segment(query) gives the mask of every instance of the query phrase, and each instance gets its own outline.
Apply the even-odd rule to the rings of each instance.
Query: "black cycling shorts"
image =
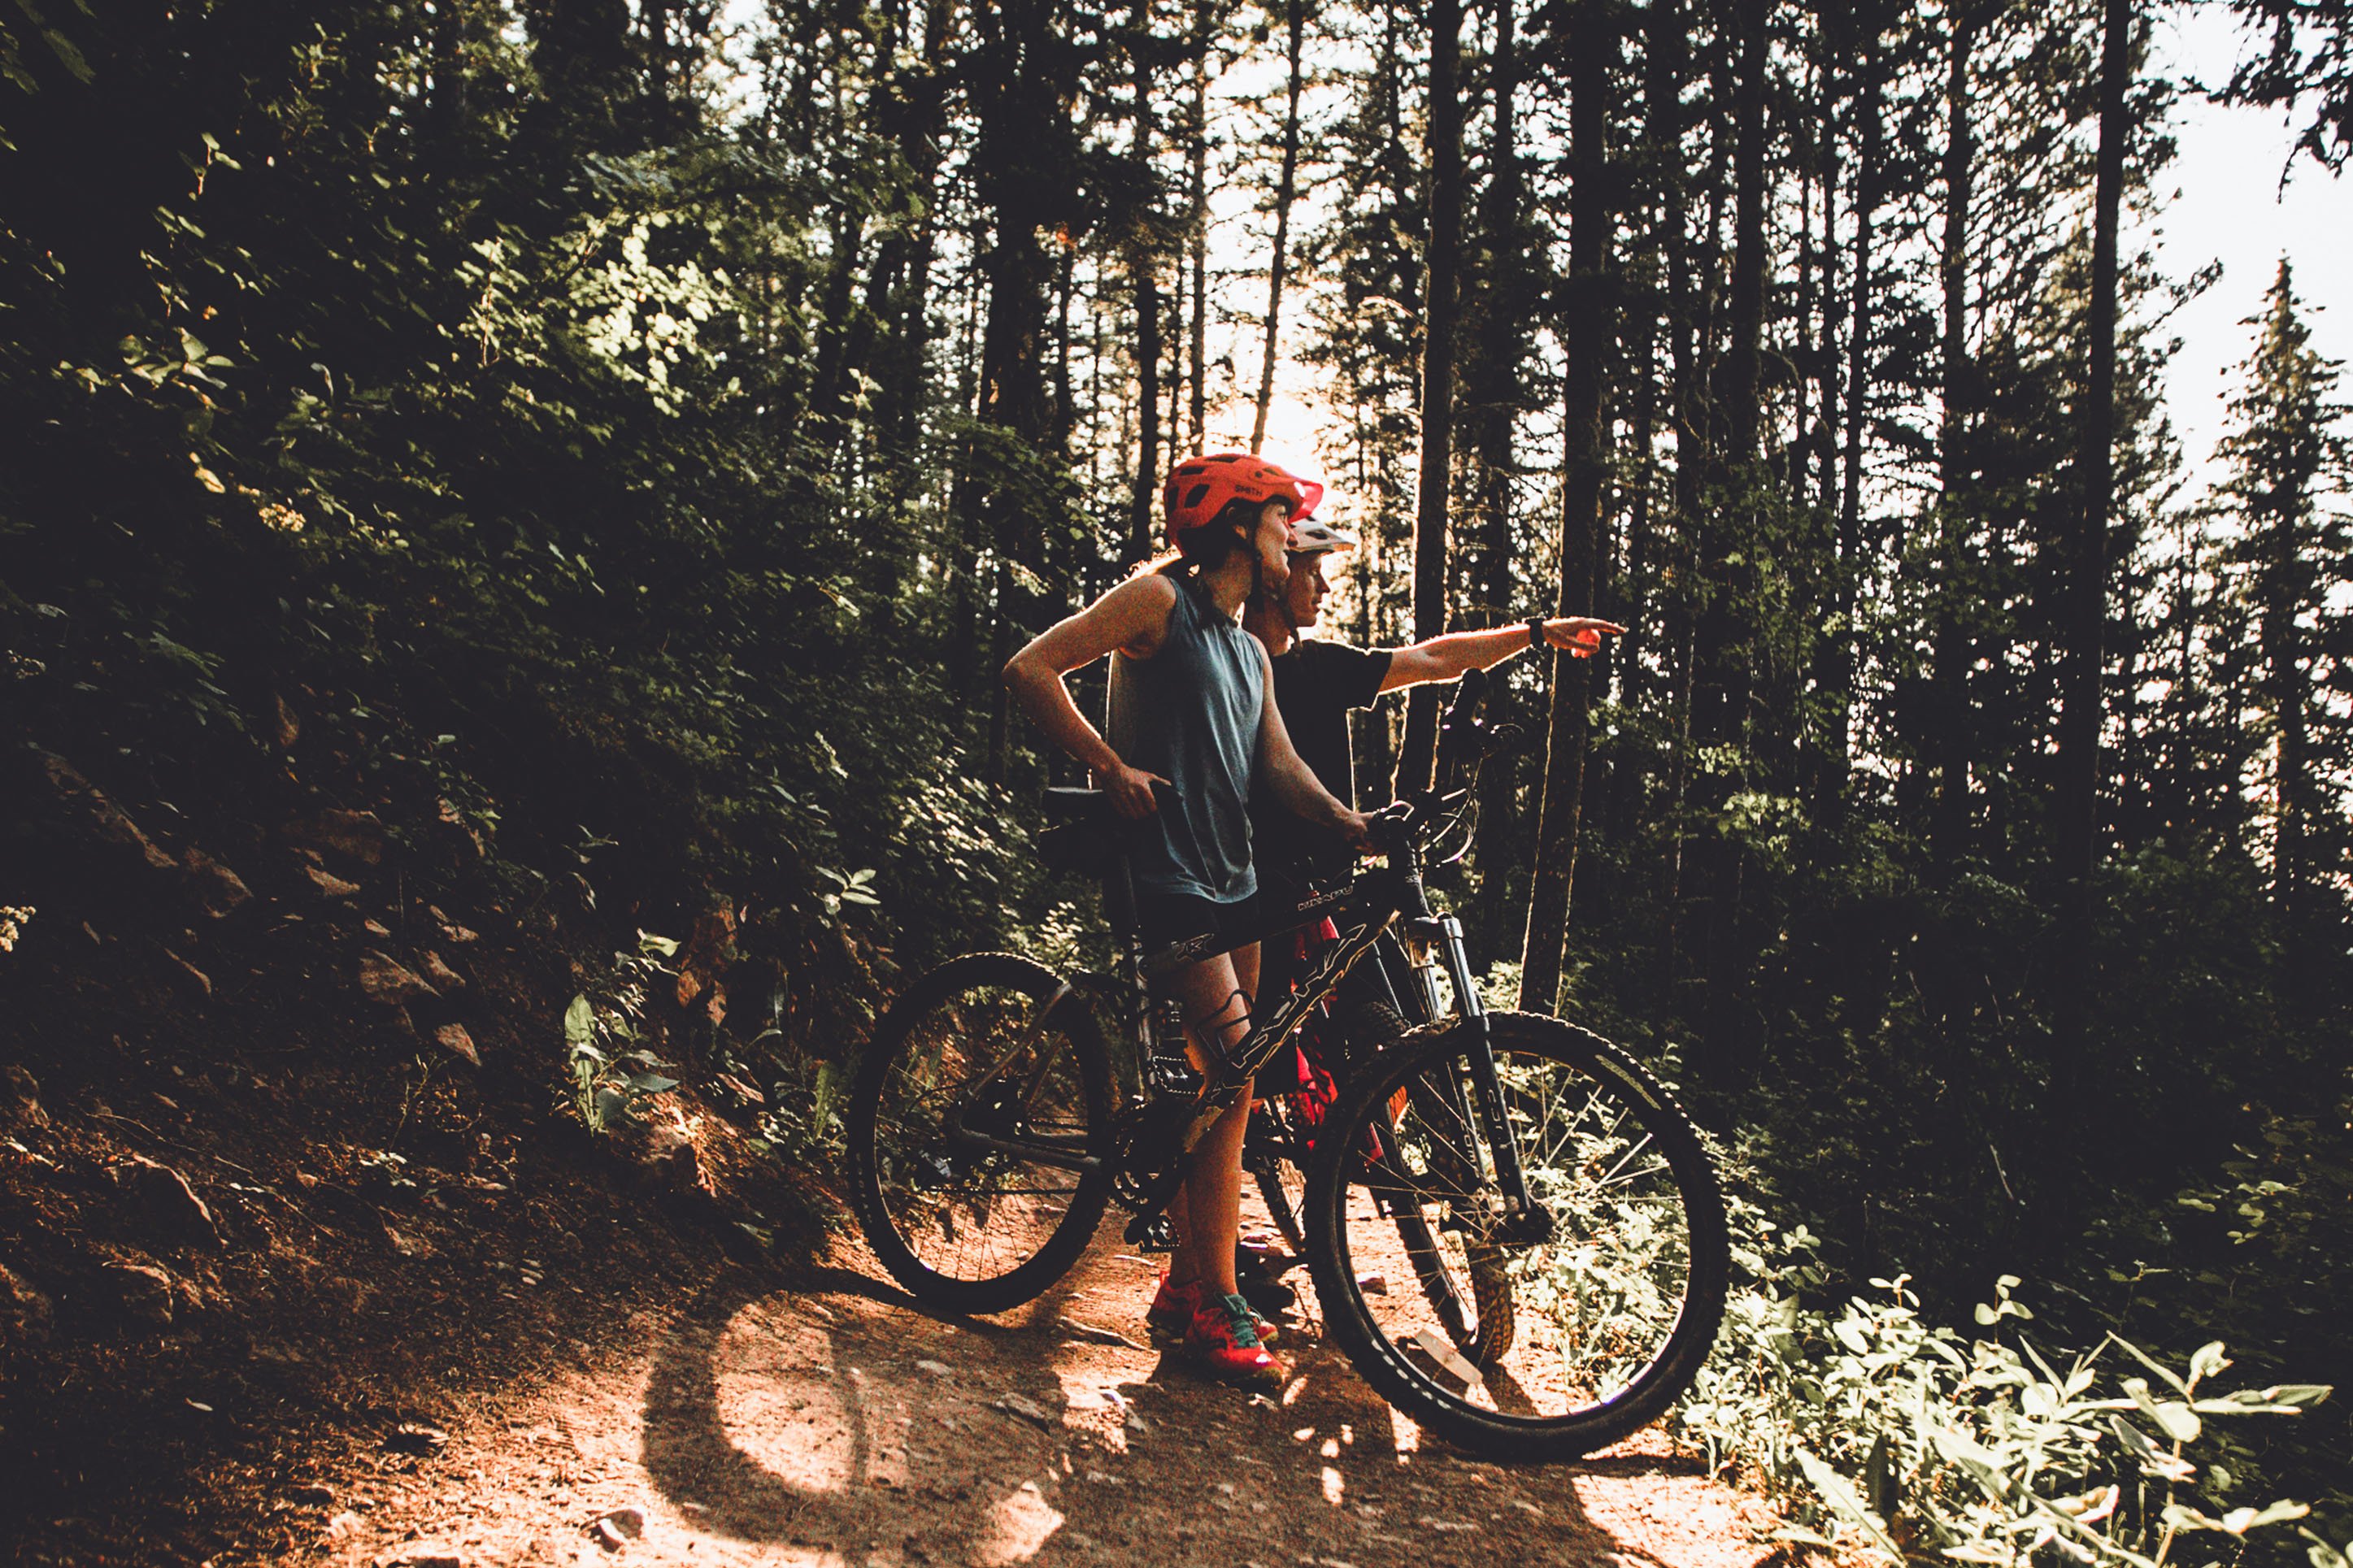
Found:
[[[1193,894],[1139,891],[1136,901],[1139,930],[1145,951],[1148,955],[1175,943],[1205,935],[1214,936],[1218,942],[1204,950],[1205,958],[1254,940],[1260,901],[1256,893],[1229,903],[1219,903]]]

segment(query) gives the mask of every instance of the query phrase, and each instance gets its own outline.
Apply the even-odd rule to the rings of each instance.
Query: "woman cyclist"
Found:
[[[1323,787],[1293,750],[1273,697],[1267,653],[1238,623],[1252,594],[1282,590],[1289,525],[1314,511],[1323,487],[1245,453],[1196,456],[1173,468],[1163,492],[1169,554],[1031,641],[1005,665],[1004,679],[1026,713],[1054,742],[1092,771],[1120,816],[1134,824],[1129,850],[1145,949],[1249,929],[1257,888],[1247,808],[1254,785],[1343,842],[1368,845],[1365,819]],[[1170,1205],[1178,1247],[1146,1318],[1156,1331],[1181,1333],[1185,1353],[1206,1372],[1231,1381],[1280,1383],[1286,1371],[1263,1344],[1267,1328],[1239,1294],[1234,1272],[1243,1143],[1250,1110],[1247,1096],[1220,1117],[1195,1147],[1178,1199]],[[1168,979],[1197,1051],[1219,1059],[1247,1036],[1259,965],[1256,942],[1186,965]],[[1112,660],[1107,737],[1072,702],[1063,678],[1107,655]]]

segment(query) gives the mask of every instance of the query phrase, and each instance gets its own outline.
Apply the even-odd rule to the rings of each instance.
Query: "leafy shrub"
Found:
[[[1877,1297],[1852,1299],[1834,1315],[1807,1308],[1803,1298],[1824,1283],[1814,1238],[1801,1226],[1781,1236],[1751,1205],[1738,1210],[1738,1261],[1755,1273],[1754,1286],[1733,1295],[1717,1350],[1677,1414],[1678,1429],[1718,1468],[1740,1468],[1793,1508],[1787,1539],[1858,1550],[1893,1563],[1924,1555],[2001,1565],[2064,1558],[2141,1568],[2236,1557],[2251,1531],[2306,1517],[2305,1503],[2238,1501],[2245,1481],[2211,1454],[2225,1450],[2213,1422],[2294,1415],[2328,1396],[2326,1385],[2284,1385],[2214,1394],[2212,1384],[2231,1364],[2220,1342],[2205,1344],[2179,1373],[2113,1334],[2085,1353],[2044,1355],[2022,1331],[2033,1315],[2012,1296],[2020,1280],[2005,1275],[1976,1321],[2003,1336],[1971,1338],[1926,1320],[1905,1276],[1871,1281]]]
[[[645,1012],[654,977],[670,975],[659,961],[676,955],[677,942],[640,931],[638,952],[616,953],[611,975],[590,991],[575,995],[563,1020],[566,1043],[566,1102],[590,1131],[602,1132],[634,1117],[642,1100],[677,1087],[678,1080],[658,1071],[664,1065],[642,1046]]]

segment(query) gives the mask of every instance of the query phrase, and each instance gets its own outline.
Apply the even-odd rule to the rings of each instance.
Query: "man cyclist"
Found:
[[[1276,699],[1295,749],[1326,790],[1350,806],[1356,805],[1349,712],[1371,705],[1383,693],[1423,683],[1457,679],[1472,668],[1487,669],[1525,649],[1546,645],[1582,658],[1599,650],[1603,636],[1623,634],[1623,626],[1589,616],[1540,617],[1494,629],[1451,633],[1393,649],[1366,649],[1303,635],[1317,625],[1330,586],[1323,572],[1325,556],[1356,548],[1355,534],[1303,516],[1293,520],[1286,537],[1286,573],[1251,598],[1242,623],[1270,651]],[[1260,793],[1250,802],[1265,899],[1300,900],[1310,884],[1346,876],[1350,866],[1350,847],[1311,821],[1303,821],[1271,794]],[[1288,984],[1293,967],[1286,939],[1279,939],[1266,974],[1268,985]]]
[[[1163,494],[1168,539],[1175,551],[1034,639],[1005,665],[1004,679],[1029,719],[1096,776],[1118,814],[1132,825],[1127,848],[1147,951],[1198,935],[1249,930],[1257,890],[1247,806],[1253,795],[1273,799],[1340,845],[1369,845],[1364,818],[1322,786],[1293,749],[1273,696],[1267,652],[1237,624],[1252,594],[1282,592],[1289,525],[1313,512],[1323,488],[1244,453],[1191,458],[1173,469]],[[1284,1371],[1261,1342],[1263,1325],[1238,1293],[1235,1271],[1242,1151],[1250,1102],[1245,1094],[1196,1145],[1171,1215],[1178,1249],[1147,1316],[1156,1330],[1181,1330],[1187,1356],[1210,1373],[1240,1382],[1280,1382]],[[1243,1041],[1259,975],[1255,942],[1176,970],[1166,984],[1181,1003],[1195,1047],[1214,1061]],[[1081,715],[1064,683],[1067,674],[1108,655],[1112,662],[1107,737]]]

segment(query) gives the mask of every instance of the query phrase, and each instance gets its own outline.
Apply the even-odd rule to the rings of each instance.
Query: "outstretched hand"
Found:
[[[1577,658],[1587,658],[1599,651],[1603,635],[1622,635],[1629,629],[1624,626],[1594,617],[1581,616],[1548,618],[1544,625],[1546,643]]]

